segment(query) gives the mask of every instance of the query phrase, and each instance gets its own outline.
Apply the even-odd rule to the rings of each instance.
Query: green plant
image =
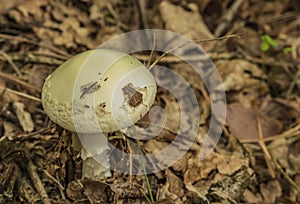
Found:
[[[262,60],[262,66],[261,68],[263,73],[266,74],[267,74],[267,70],[266,63],[270,53],[269,53],[272,49],[276,49],[286,55],[292,52],[292,48],[288,46],[289,47],[286,47],[279,49],[279,45],[278,41],[274,39],[270,36],[266,34],[261,36],[262,44],[261,42],[260,48],[263,53]],[[274,79],[278,76],[279,70],[279,64],[275,62],[275,66],[270,70],[268,80],[271,82],[276,80]],[[277,89],[274,89],[274,93],[273,94],[277,95]]]
[[[261,50],[264,52],[265,52],[269,51],[271,47],[276,48],[278,47],[278,42],[270,36],[268,35],[262,35],[261,38],[263,42],[262,42],[261,46]]]
[[[152,192],[152,191],[149,180],[147,174],[146,167],[144,162],[145,162],[141,156],[141,163],[143,170],[145,180],[147,185],[147,189],[149,194],[149,198],[144,192],[144,196],[149,203],[154,204],[154,198]],[[142,149],[138,140],[136,140],[138,148],[139,153],[140,157],[143,153],[142,154]]]
[[[288,54],[292,52],[292,48],[290,47],[285,47],[284,49],[283,47],[283,52],[284,54]]]
[[[265,53],[271,50],[271,48],[278,48],[279,44],[277,40],[274,39],[270,36],[266,34],[261,36],[262,42],[260,47],[261,51],[265,52]],[[292,49],[291,47],[284,47],[282,50],[282,51],[284,54],[288,54],[291,53]]]

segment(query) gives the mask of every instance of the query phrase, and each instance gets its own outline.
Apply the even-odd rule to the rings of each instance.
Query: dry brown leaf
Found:
[[[208,191],[211,185],[211,183],[204,180],[201,180],[194,185],[190,184],[186,184],[185,186],[189,192],[188,191],[187,195],[191,193],[195,194],[201,199],[206,202],[209,202],[208,198],[206,196],[208,193]]]
[[[239,203],[243,193],[248,186],[250,182],[250,178],[249,169],[245,166],[241,166],[241,168],[229,175],[225,176],[221,179],[216,181],[212,181],[209,179],[198,180],[195,184],[185,184],[186,188],[190,191],[187,194],[193,193],[194,194],[193,198],[198,196],[201,201],[195,203],[209,203],[209,201],[213,201],[215,203]]]
[[[169,191],[173,193],[179,197],[182,197],[184,195],[183,184],[182,180],[171,171],[172,170],[167,169],[166,171],[167,181],[170,185],[168,189],[169,189]]]
[[[188,161],[187,169],[185,173],[184,174],[184,183],[186,184],[193,183],[199,180],[204,179],[208,177],[209,173],[216,169],[216,165],[213,161],[216,157],[216,155],[212,153],[206,158],[206,159],[201,161],[199,158],[190,158]]]
[[[297,99],[288,99],[276,98],[267,97],[263,98],[262,103],[259,109],[261,111],[270,117],[275,118],[279,120],[284,122],[284,125],[290,124],[291,121],[295,120],[300,113],[300,105],[297,101]]]
[[[164,22],[165,22],[165,28],[183,35],[193,40],[200,39],[211,39],[215,36],[210,32],[208,28],[204,22],[196,4],[189,3],[190,11],[184,10],[181,6],[177,6],[173,4],[168,1],[162,1],[159,5],[159,9]],[[215,44],[215,42],[210,42],[202,45],[206,51],[210,50]]]
[[[91,25],[91,21],[88,17],[87,14],[81,11],[74,7],[68,7],[60,3],[54,3],[49,8],[50,12],[45,14],[44,25],[43,27],[35,27],[33,28],[38,37],[43,40],[54,43],[54,45],[59,46],[63,46],[67,48],[71,48],[75,49],[80,45],[86,46],[91,49],[96,48],[98,45],[93,42],[90,38],[90,34],[96,29]]]
[[[169,145],[169,143],[165,142],[163,142],[155,140],[150,140],[146,142],[143,146],[143,147],[148,153],[152,153],[153,154],[158,153]]]
[[[287,141],[285,138],[280,138],[282,139],[278,139],[274,140],[267,146],[270,153],[273,159],[279,162],[281,166],[285,169],[291,169],[290,165],[289,164],[288,157],[289,153],[289,149]]]
[[[294,174],[298,174],[300,171],[300,141],[298,140],[289,147],[288,163],[290,164],[291,168],[287,169],[289,173],[293,175]]]
[[[219,173],[225,175],[230,175],[244,166],[249,166],[249,160],[241,157],[234,154],[233,155],[229,155],[222,159],[218,162],[217,163],[217,168]]]
[[[290,193],[289,196],[290,200],[295,201],[294,203],[299,203],[300,199],[300,195],[298,191],[294,188],[292,188]],[[293,180],[294,180],[296,184],[299,184],[300,182],[300,176],[299,174],[295,176]]]
[[[167,169],[166,170],[166,182],[160,191],[160,195],[159,200],[166,199],[172,200],[174,202],[179,199],[184,195],[183,184],[182,180],[174,174],[171,170]]]
[[[223,153],[222,154],[216,153],[210,153],[207,158],[203,160],[201,160],[197,157],[193,157],[188,160],[188,163],[187,170],[184,174],[184,180],[185,184],[192,183],[193,183],[202,179],[207,179],[207,178],[212,171],[218,170],[219,173],[225,175],[229,175],[238,170],[244,166],[249,166],[249,162],[247,158],[244,158],[241,156],[233,154],[234,155],[227,155]]]
[[[42,65],[34,65],[30,71],[30,73],[28,79],[28,83],[40,88],[42,88],[43,85],[46,78],[52,71],[52,69],[48,67],[46,67]]]
[[[249,186],[250,180],[250,175],[247,167],[244,166],[235,172],[228,178],[221,180],[216,183],[212,184],[211,188],[210,189],[210,195],[209,193],[210,198],[214,198],[214,201],[224,203],[239,203],[243,193],[244,193],[245,189]]]
[[[8,12],[11,9],[15,7],[23,2],[27,1],[25,0],[15,0],[13,1],[1,1],[0,8],[0,14],[4,14]]]
[[[3,122],[4,136],[11,136],[21,132],[21,130],[17,125],[10,122],[4,121]]]
[[[172,169],[177,172],[181,172],[181,173],[185,172],[188,167],[187,165],[188,161],[192,156],[192,153],[188,152],[185,154],[184,155],[184,156],[178,160],[172,165]]]
[[[261,194],[257,193],[258,194],[255,194],[251,191],[248,189],[246,189],[243,195],[242,199],[244,203],[261,203],[262,199],[262,198]]]
[[[12,100],[10,96],[12,94],[6,93],[2,90],[0,92],[0,113],[5,111],[8,108],[9,104]],[[6,83],[5,80],[3,80],[0,76],[0,87],[6,87]]]
[[[87,199],[87,198],[94,203],[105,203],[112,202],[114,198],[113,196],[114,194],[109,185],[99,181],[94,181],[86,179],[82,180],[69,182],[66,192],[69,198],[75,201],[77,201],[83,199]]]
[[[17,22],[22,24],[25,23],[42,22],[44,18],[44,12],[41,8],[42,6],[46,6],[47,4],[47,0],[26,0],[28,1],[23,1],[22,3],[18,5],[16,9],[14,10],[9,11],[9,15]]]
[[[235,32],[241,32],[246,33],[242,38],[236,39],[238,38],[233,38],[229,39],[226,43],[229,48],[230,51],[235,51],[242,48],[246,53],[252,56],[258,56],[258,57],[262,55],[262,52],[260,47],[261,41],[262,43],[260,36],[256,33],[258,32],[250,28],[249,28],[246,27],[241,30]]]
[[[229,102],[239,102],[246,107],[252,107],[253,104],[256,104],[259,98],[264,95],[268,92],[268,87],[264,80],[266,76],[264,74],[258,66],[249,62],[245,60],[239,59],[234,60],[221,60],[216,62],[216,66],[221,75],[223,81],[223,85],[225,90],[228,94]]]
[[[25,109],[25,105],[23,103],[19,102],[14,102],[13,105],[15,111],[18,119],[22,128],[24,131],[25,132],[32,132],[34,128],[34,124],[31,117],[30,113],[24,110]]]
[[[277,134],[281,131],[282,127],[281,123],[275,119],[271,118],[257,110],[250,108],[244,108],[240,103],[236,103],[228,105],[227,109],[227,113],[226,122],[232,134],[236,136],[242,142],[254,141],[259,139],[258,130],[257,119],[259,119],[261,123],[263,136],[266,138]]]
[[[166,94],[165,94],[160,97],[166,102],[166,104],[164,108],[165,113],[167,122],[165,126],[168,130],[170,130],[175,133],[177,132],[180,126],[181,118],[181,113],[179,105],[175,98],[170,95]]]
[[[275,203],[276,199],[282,195],[282,189],[280,184],[278,180],[272,180],[266,183],[262,183],[260,186],[260,190],[262,194],[263,198],[263,202],[266,203]]]

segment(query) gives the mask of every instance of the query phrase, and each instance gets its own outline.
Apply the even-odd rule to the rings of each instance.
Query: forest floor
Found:
[[[0,203],[177,203],[300,203],[300,0],[248,0],[203,0],[193,1],[163,0],[155,1],[139,0],[135,1],[115,0],[58,0],[12,0],[1,2],[0,9]],[[212,120],[211,99],[206,87],[201,78],[191,70],[181,59],[168,55],[157,63],[171,69],[184,78],[192,88],[198,100],[200,113],[199,130],[190,149],[172,165],[160,171],[145,175],[130,175],[130,161],[122,164],[129,169],[126,174],[113,171],[111,177],[102,179],[82,178],[82,160],[79,153],[72,146],[72,133],[63,129],[50,120],[44,111],[40,98],[45,78],[67,59],[81,52],[99,47],[103,43],[121,34],[140,29],[158,29],[172,31],[193,40],[208,54],[221,76],[226,93],[227,105],[226,119],[222,134],[215,148],[205,159],[200,160],[199,156]],[[177,102],[167,90],[159,87],[155,103],[163,108],[168,120],[162,132],[153,139],[140,141],[140,149],[144,154],[156,152],[172,142],[182,120],[185,126],[190,122],[181,118]],[[112,132],[110,142],[125,153],[138,153],[130,147],[137,141],[128,138],[121,138]],[[146,64],[150,54],[149,52],[134,53],[138,59]],[[118,163],[123,158],[109,158],[112,165]],[[159,58],[162,52],[154,52],[152,62]]]

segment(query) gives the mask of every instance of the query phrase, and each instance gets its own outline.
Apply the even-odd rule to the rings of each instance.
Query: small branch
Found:
[[[226,39],[231,38],[241,38],[239,37],[247,32],[242,32],[244,33],[234,34],[233,34],[217,38],[207,39],[198,40],[188,41],[184,43],[183,44],[169,50],[163,53],[159,58],[155,60],[149,68],[150,71],[160,60],[161,60],[167,55],[173,51],[182,47],[191,43],[201,43],[213,41],[217,41]]]
[[[193,41],[193,42],[200,43],[214,41],[218,41],[231,38],[239,38],[237,39],[242,38],[240,37],[248,32],[243,32],[241,33],[233,34],[220,37],[210,39],[194,40]]]
[[[295,188],[298,193],[300,193],[300,187],[296,184],[298,183],[294,182],[292,178],[284,171],[282,167],[278,162],[279,161],[274,160],[273,162],[278,170],[279,170],[286,180]]]
[[[15,133],[9,135],[5,135],[0,138],[0,143],[6,141],[21,142],[27,140],[44,140],[48,141],[50,138],[54,138],[58,136],[51,136],[53,135],[47,136],[42,134],[48,133],[50,131],[50,127],[46,127],[48,128],[45,128],[38,130],[34,132],[16,135]]]
[[[43,172],[53,181],[57,184],[59,188],[61,193],[62,199],[65,199],[65,197],[64,193],[63,193],[65,189],[59,181],[55,178],[47,171],[43,169]]]
[[[29,159],[27,167],[28,171],[29,174],[33,184],[35,188],[39,194],[41,198],[41,202],[44,204],[51,204],[49,197],[39,176],[36,170],[36,167],[33,162]]]
[[[38,45],[36,46],[47,48],[49,50],[64,56],[70,59],[71,55],[65,52],[60,49],[50,45],[48,45],[44,43],[37,42],[33,40],[25,38],[20,36],[16,36],[4,34],[0,34],[0,38],[6,39],[14,41],[16,41],[28,43],[34,45]]]
[[[17,78],[12,75],[4,73],[0,71],[0,77],[4,78],[4,79],[12,81],[17,83],[30,90],[32,90],[32,89],[39,92],[40,93],[41,93],[41,89],[38,87],[28,83]]]
[[[298,125],[293,128],[289,129],[284,132],[280,134],[264,138],[263,137],[264,142],[272,141],[273,140],[283,138],[291,137],[296,136],[300,134],[300,125]],[[244,139],[240,142],[245,143],[256,143],[259,141],[256,138],[254,139]]]
[[[153,39],[153,45],[149,58],[147,63],[147,67],[149,67],[151,62],[152,61],[155,48],[156,44],[156,42],[155,38],[156,40],[155,35],[153,32],[153,37],[154,41]]]
[[[220,23],[215,30],[214,35],[218,37],[219,36],[224,32],[231,22],[233,18],[244,1],[245,0],[236,0],[221,19],[221,21]]]
[[[28,94],[27,94],[17,91],[4,87],[1,87],[0,85],[0,90],[2,90],[4,92],[8,92],[16,95],[21,96],[25,98],[27,98],[31,100],[37,101],[37,102],[41,103],[41,99],[30,95]]]
[[[257,118],[258,132],[259,137],[258,142],[264,153],[265,158],[270,174],[272,178],[275,178],[276,176],[274,170],[272,166],[272,158],[266,146],[263,138],[264,138],[262,130],[261,122],[260,122],[259,118]]]
[[[142,28],[146,29],[149,28],[148,22],[148,18],[149,16],[147,10],[147,1],[145,0],[138,0],[137,2],[138,6],[138,10],[141,21]]]
[[[0,53],[9,63],[17,74],[18,76],[22,76],[22,75],[19,69],[15,64],[9,55],[8,55],[4,52],[0,50]]]
[[[10,58],[15,61],[22,61],[28,63],[35,63],[51,65],[59,65],[63,63],[65,61],[61,59],[54,59],[54,58],[50,56],[51,57],[40,55],[39,55],[32,53],[27,53],[23,55],[21,55],[17,53],[10,53]],[[4,57],[0,55],[0,59],[4,61],[6,61],[8,60]],[[67,59],[66,57],[65,59]]]

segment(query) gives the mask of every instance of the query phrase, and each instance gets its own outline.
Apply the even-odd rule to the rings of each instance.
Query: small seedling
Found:
[[[290,47],[287,47],[283,48],[283,53],[287,55],[288,54],[292,52],[292,48]]]
[[[263,53],[262,57],[263,61],[261,69],[264,74],[267,74],[266,61],[269,56],[269,51],[276,48],[281,52],[286,55],[292,52],[292,48],[290,47],[286,47],[278,49],[279,45],[278,41],[274,39],[270,36],[266,34],[261,36],[262,42],[260,48]],[[270,71],[270,76],[269,80],[270,80],[274,81],[275,79],[274,78],[278,76],[279,67],[276,62],[275,65]],[[277,90],[276,88],[275,90]]]
[[[277,40],[274,39],[270,36],[266,34],[267,35],[262,35],[261,38],[263,42],[262,42],[260,47],[261,49],[261,51],[266,52],[270,51],[271,48],[278,48],[279,44]],[[291,47],[286,47],[282,49],[282,52],[285,54],[287,54],[291,53],[292,49]]]
[[[276,48],[278,47],[278,42],[270,36],[268,35],[262,35],[261,38],[263,42],[262,42],[261,46],[261,50],[264,52],[265,52],[269,51],[271,47]]]

